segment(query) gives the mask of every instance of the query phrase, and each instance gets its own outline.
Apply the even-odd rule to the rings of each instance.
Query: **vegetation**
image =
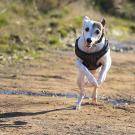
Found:
[[[88,0],[88,2],[97,7],[103,12],[105,12],[115,16],[124,18],[132,20],[132,19],[135,20],[135,15],[134,11],[135,1],[131,0],[99,0],[101,1],[97,0]]]
[[[69,46],[73,45],[78,31],[81,31],[82,23],[82,16],[87,15],[92,18],[98,20],[103,16],[107,19],[107,30],[109,38],[120,40],[130,40],[134,35],[135,29],[135,25],[131,19],[134,19],[134,14],[133,9],[135,4],[133,0],[124,0],[121,5],[121,10],[114,10],[116,1],[108,0],[87,0],[83,1],[79,0],[69,0],[65,1],[61,0],[6,0],[1,0],[0,3],[0,60],[2,64],[9,59],[12,61],[16,61],[24,59],[31,59],[39,57],[46,48],[51,48],[51,49],[55,48],[64,49],[71,49]],[[108,4],[108,2],[112,2],[112,4]],[[99,12],[103,11],[102,14]],[[110,16],[110,14],[113,15],[115,16]],[[94,7],[90,5],[94,5]],[[107,12],[108,14],[104,14]]]

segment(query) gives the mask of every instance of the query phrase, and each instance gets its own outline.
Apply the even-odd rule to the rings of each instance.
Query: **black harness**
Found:
[[[109,48],[108,41],[109,40],[105,40],[105,45],[104,46],[100,51],[91,53],[87,53],[79,49],[78,44],[79,37],[76,41],[75,46],[75,54],[80,58],[83,60],[83,64],[90,70],[95,70],[101,66],[102,64],[101,63],[97,64],[98,60],[104,55],[106,54]]]

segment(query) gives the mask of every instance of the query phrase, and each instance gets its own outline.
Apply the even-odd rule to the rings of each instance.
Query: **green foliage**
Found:
[[[7,44],[0,44],[0,53],[5,53],[6,52],[7,53],[9,49],[9,45]]]
[[[63,38],[67,37],[68,33],[68,32],[64,27],[60,27],[62,28],[59,28],[58,32],[59,32],[61,37]]]
[[[1,14],[3,15],[0,15],[0,28],[4,26],[8,25],[8,21],[5,14]]]
[[[135,25],[132,25],[128,28],[130,28],[131,33],[135,33]]]
[[[53,28],[54,28],[58,27],[59,23],[59,21],[55,19],[51,19],[49,23],[49,26]]]
[[[24,15],[25,9],[24,11],[24,7],[20,1],[16,1],[18,2],[11,2],[9,8],[13,13],[21,15],[21,16]],[[19,6],[18,7],[18,5],[19,5]]]
[[[74,25],[81,26],[82,22],[82,16],[76,16],[73,18],[73,22],[76,24]]]
[[[37,0],[20,0],[24,3],[27,4],[31,4]]]
[[[50,17],[53,18],[61,19],[64,15],[62,12],[56,11],[55,10],[50,13]]]
[[[70,10],[68,7],[64,6],[63,9],[62,9],[65,14],[67,14],[71,11]]]
[[[106,11],[111,10],[109,9],[113,8],[112,0],[88,0],[88,2],[95,6],[98,6],[101,10]]]
[[[38,58],[40,55],[40,53],[38,52],[33,49],[29,51],[27,55],[28,55],[33,58]]]
[[[129,21],[126,19],[120,19],[120,17],[116,17],[112,16],[112,12],[118,13],[112,8],[115,7],[113,0],[87,0],[90,10],[87,9],[84,5],[80,5],[82,13],[79,12],[80,7],[74,3],[74,9],[72,3],[68,4],[67,5],[68,1],[58,0],[9,0],[5,1],[0,1],[1,10],[6,12],[0,12],[0,29],[1,27],[0,36],[0,54],[5,54],[8,58],[13,56],[16,61],[23,59],[29,57],[36,58],[39,56],[39,52],[43,52],[47,48],[52,47],[53,49],[57,48],[65,50],[69,47],[66,46],[67,41],[73,43],[73,39],[78,35],[78,31],[81,30],[82,24],[82,15],[87,15],[92,14],[93,19],[102,17],[98,10],[102,11],[107,14],[101,14],[105,16],[107,24],[107,28],[109,37],[120,40],[128,40],[131,35],[135,33],[135,24],[131,20]],[[130,0],[127,4],[123,3],[120,10],[122,14],[126,12],[126,16],[133,17],[134,15],[134,1]],[[14,39],[10,41],[11,34],[18,36],[22,44],[18,42]],[[76,3],[81,2],[80,0]],[[91,8],[94,7],[94,10]]]
[[[135,21],[135,8],[134,10],[135,4],[130,3],[132,2],[126,2],[128,3],[123,3],[123,6],[121,10],[121,15],[122,13],[123,17],[128,18],[132,20],[133,18]]]
[[[128,41],[132,39],[134,39],[134,35],[133,34],[135,33],[133,33],[135,26],[134,22],[132,22],[132,21],[119,18],[113,17],[109,17],[108,19],[107,17],[107,21],[109,28],[109,29],[107,33],[107,36],[112,39],[115,39],[119,41]]]
[[[132,0],[87,0],[88,3],[93,5],[94,7],[98,7],[98,9],[105,13],[106,13],[117,16],[118,17],[130,19],[134,19],[135,21],[135,11],[134,13],[135,2]]]
[[[57,36],[53,36],[53,35],[49,37],[49,44],[54,45],[55,44],[59,44],[59,38]]]
[[[44,13],[46,13],[51,10],[57,7],[58,5],[59,0],[37,0],[36,3],[37,6],[39,10],[40,11]]]
[[[4,35],[0,36],[0,45],[3,44],[8,44],[8,36],[2,36]]]

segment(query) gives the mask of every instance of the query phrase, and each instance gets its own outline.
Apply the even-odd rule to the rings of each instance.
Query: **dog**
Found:
[[[85,86],[89,86],[93,88],[92,99],[92,104],[96,105],[97,103],[97,91],[98,89],[105,80],[106,78],[107,73],[109,70],[111,66],[111,61],[110,50],[109,46],[108,41],[105,36],[105,26],[106,22],[104,18],[100,21],[95,21],[90,19],[90,18],[86,16],[84,17],[83,18],[83,31],[79,38],[76,39],[75,48],[75,53],[77,57],[76,62],[75,62],[79,72],[78,73],[77,84],[80,90],[79,96],[75,105],[76,110],[77,109],[80,109],[82,101],[84,97]],[[98,77],[95,76],[96,73],[98,73]]]

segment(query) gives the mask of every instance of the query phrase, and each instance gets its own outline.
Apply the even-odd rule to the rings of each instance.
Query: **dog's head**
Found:
[[[101,21],[102,22],[99,22],[91,20],[86,16],[83,18],[83,34],[85,42],[87,47],[91,47],[97,43],[102,37],[104,32],[105,21],[104,17]]]

